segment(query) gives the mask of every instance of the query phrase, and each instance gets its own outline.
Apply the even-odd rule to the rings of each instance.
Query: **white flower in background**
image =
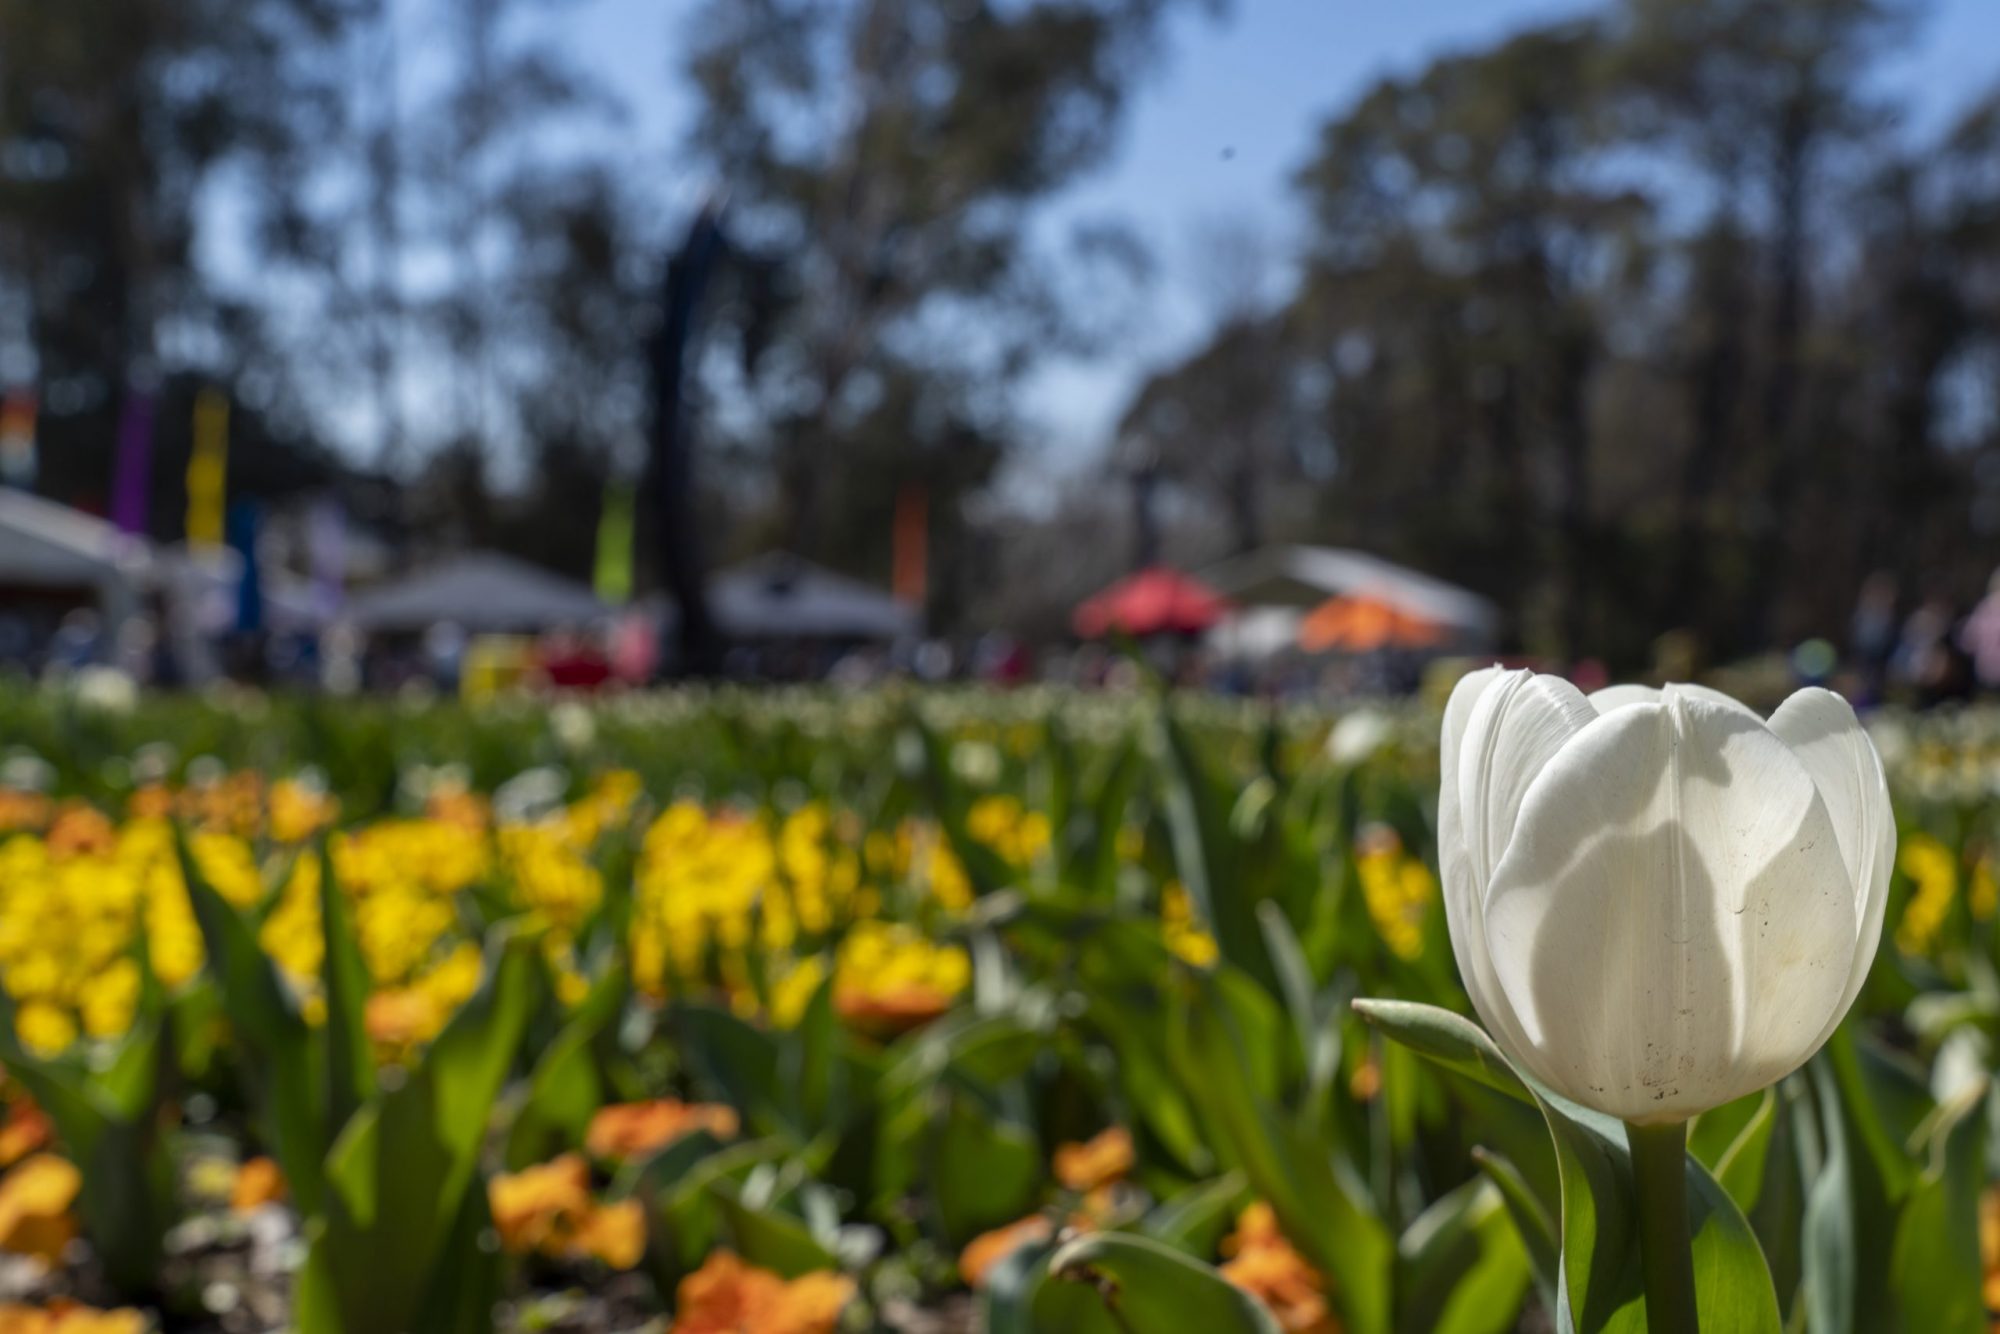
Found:
[[[952,746],[950,756],[951,767],[961,780],[976,787],[989,787],[998,781],[1002,772],[1002,757],[998,748],[991,743],[961,739]]]
[[[132,677],[115,667],[103,666],[88,666],[78,670],[71,679],[70,688],[74,700],[83,708],[108,714],[129,715],[136,707],[138,700],[138,686]]]
[[[596,724],[592,709],[576,700],[564,700],[555,704],[548,715],[551,729],[561,745],[572,751],[582,750],[592,744],[596,735]]]
[[[1393,735],[1394,727],[1392,720],[1383,710],[1361,707],[1344,714],[1330,731],[1326,745],[1327,757],[1337,766],[1350,767],[1369,759],[1386,745]]]
[[[554,815],[560,808],[569,785],[569,775],[563,770],[550,766],[537,766],[520,772],[494,789],[491,801],[494,817],[498,823],[530,823]]]
[[[1450,935],[1464,983],[1486,1027],[1508,1055],[1552,1089],[1582,1104],[1641,1125],[1677,1122],[1772,1083],[1805,1062],[1831,1034],[1858,994],[1876,952],[1895,853],[1896,833],[1880,760],[1849,705],[1824,689],[1800,690],[1765,721],[1732,698],[1699,686],[1613,687],[1587,697],[1561,678],[1491,668],[1468,675],[1451,694],[1441,735],[1440,854]]]

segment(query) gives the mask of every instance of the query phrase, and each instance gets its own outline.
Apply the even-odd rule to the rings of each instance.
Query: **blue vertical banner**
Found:
[[[245,499],[233,503],[228,510],[227,530],[229,547],[241,557],[235,629],[238,633],[255,633],[263,628],[263,605],[260,570],[257,553],[261,515],[259,505],[254,501]]]

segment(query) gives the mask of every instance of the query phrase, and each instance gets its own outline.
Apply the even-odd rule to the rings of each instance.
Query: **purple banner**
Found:
[[[149,391],[128,387],[121,414],[113,492],[112,519],[121,532],[143,537],[147,531],[150,500],[150,475],[155,405],[154,395]]]

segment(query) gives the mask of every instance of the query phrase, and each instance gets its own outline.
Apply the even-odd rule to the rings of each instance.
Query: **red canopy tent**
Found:
[[[1072,627],[1081,638],[1097,638],[1116,633],[1142,638],[1163,634],[1192,635],[1207,630],[1219,620],[1227,607],[1222,598],[1200,582],[1168,567],[1154,566],[1129,575],[1078,605],[1072,617]]]

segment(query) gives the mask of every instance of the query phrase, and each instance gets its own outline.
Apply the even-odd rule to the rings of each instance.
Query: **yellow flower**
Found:
[[[970,983],[970,959],[961,947],[933,943],[911,926],[874,921],[859,922],[840,944],[835,963],[834,1006],[843,1019],[856,1027],[879,1033],[898,1033],[922,1024],[945,1012]]]
[[[976,800],[967,812],[966,827],[971,837],[991,848],[1014,867],[1027,867],[1047,850],[1051,840],[1051,829],[1047,816],[1041,812],[1026,810],[1019,799],[1010,795],[991,795]]]
[[[33,1053],[44,1056],[60,1055],[77,1037],[77,1025],[67,1012],[48,1002],[36,1001],[22,1006],[16,1013],[16,1032],[21,1042]]]
[[[202,878],[224,899],[239,909],[248,909],[259,903],[265,894],[263,880],[249,842],[230,834],[198,831],[188,837],[189,852]]]
[[[293,779],[283,779],[272,785],[268,805],[268,832],[274,841],[287,844],[303,841],[322,829],[331,826],[339,815],[339,801],[324,792]]]
[[[1907,954],[1918,955],[1926,953],[1933,945],[1947,917],[1958,888],[1957,858],[1938,839],[1917,832],[1902,839],[1897,866],[1914,885],[1896,932],[1897,947]]]
[[[1367,828],[1357,840],[1356,867],[1363,897],[1374,926],[1393,954],[1405,960],[1419,959],[1423,950],[1422,926],[1427,912],[1437,897],[1437,882],[1423,860],[1405,853],[1399,837],[1389,827],[1378,825]]]
[[[1196,916],[1191,897],[1183,885],[1176,881],[1169,881],[1163,888],[1161,900],[1162,935],[1167,948],[1187,962],[1198,967],[1208,967],[1219,957],[1219,949],[1213,936],[1202,927]]]

